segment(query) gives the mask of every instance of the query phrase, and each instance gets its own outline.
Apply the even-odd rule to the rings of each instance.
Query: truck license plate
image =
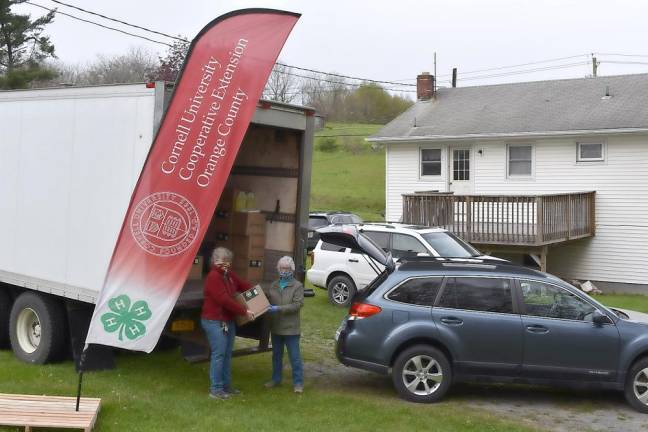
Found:
[[[189,320],[177,319],[179,320],[174,320],[171,324],[171,331],[174,332],[190,332],[194,331],[195,327],[195,324],[193,320]]]

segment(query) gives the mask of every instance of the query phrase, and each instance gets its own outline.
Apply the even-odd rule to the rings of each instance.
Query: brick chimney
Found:
[[[434,95],[435,81],[435,77],[428,72],[423,72],[417,76],[417,100],[430,100]]]

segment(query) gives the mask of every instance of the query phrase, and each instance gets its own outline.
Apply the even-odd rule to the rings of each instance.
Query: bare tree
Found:
[[[275,64],[272,72],[267,82],[262,96],[266,99],[287,103],[291,103],[297,99],[299,95],[299,82],[295,75],[291,72],[291,68],[285,66],[281,64]]]
[[[114,56],[98,56],[96,61],[90,64],[83,74],[83,84],[109,84],[120,83],[141,82],[146,81],[158,65],[158,61],[155,55],[149,51],[140,47],[135,48],[131,48],[126,54]]]

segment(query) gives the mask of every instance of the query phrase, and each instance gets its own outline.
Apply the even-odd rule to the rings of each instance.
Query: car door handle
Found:
[[[357,263],[360,261],[357,259],[349,258],[351,259],[348,259],[349,262]]]
[[[541,325],[527,325],[526,327],[528,332],[541,334],[548,333],[549,329]]]
[[[440,319],[441,322],[448,325],[459,325],[463,324],[463,320],[459,319],[455,317],[444,317]]]

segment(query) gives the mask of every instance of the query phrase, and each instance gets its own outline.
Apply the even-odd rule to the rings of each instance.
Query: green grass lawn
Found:
[[[310,210],[341,210],[355,213],[367,220],[377,221],[384,220],[385,198],[385,157],[383,148],[372,149],[370,144],[363,141],[365,137],[378,131],[383,126],[379,125],[328,123],[325,128],[317,132],[314,150]],[[324,137],[335,137],[337,149],[333,151],[325,151],[319,150]]]
[[[348,379],[342,376],[320,375],[319,371],[336,365],[333,352],[333,333],[346,312],[328,304],[323,291],[318,291],[316,298],[308,298],[303,313],[303,356],[306,363],[306,388],[303,396],[294,395],[288,378],[284,386],[268,391],[262,384],[269,379],[271,371],[270,353],[234,358],[233,369],[234,384],[244,393],[228,402],[208,399],[208,363],[188,364],[174,351],[150,354],[122,353],[117,358],[117,370],[87,373],[84,378],[84,395],[103,398],[97,431],[227,430],[256,431],[307,431],[426,430],[433,424],[435,431],[522,431],[527,429],[479,410],[465,410],[462,402],[453,400],[433,405],[409,404],[397,398],[388,378],[369,373],[355,373]],[[29,365],[16,361],[10,351],[1,351],[0,356],[0,392],[58,395],[75,395],[77,378],[71,362],[45,366]],[[0,430],[20,430],[15,427]]]
[[[303,354],[306,364],[306,393],[301,396],[293,395],[289,383],[277,389],[267,390],[261,386],[270,377],[270,353],[234,358],[234,382],[244,394],[229,401],[216,401],[208,398],[208,364],[187,364],[176,350],[152,354],[122,353],[117,358],[117,370],[87,373],[84,382],[84,395],[103,398],[97,431],[218,430],[234,429],[245,431],[298,430],[317,431],[345,429],[350,431],[381,430],[424,430],[432,428],[436,431],[520,431],[529,429],[512,421],[466,405],[466,397],[453,398],[451,393],[444,403],[422,405],[407,403],[397,398],[388,378],[373,374],[342,369],[342,374],[320,373],[336,366],[332,335],[346,311],[329,305],[323,290],[318,290],[315,298],[308,298],[303,313]],[[10,351],[1,351],[0,356],[0,392],[58,395],[75,395],[77,377],[70,362],[44,366],[29,365],[16,361]],[[596,297],[604,304],[648,312],[648,296],[604,295]],[[0,430],[20,430],[16,428],[0,428]],[[577,407],[581,402],[576,400],[572,403]]]

